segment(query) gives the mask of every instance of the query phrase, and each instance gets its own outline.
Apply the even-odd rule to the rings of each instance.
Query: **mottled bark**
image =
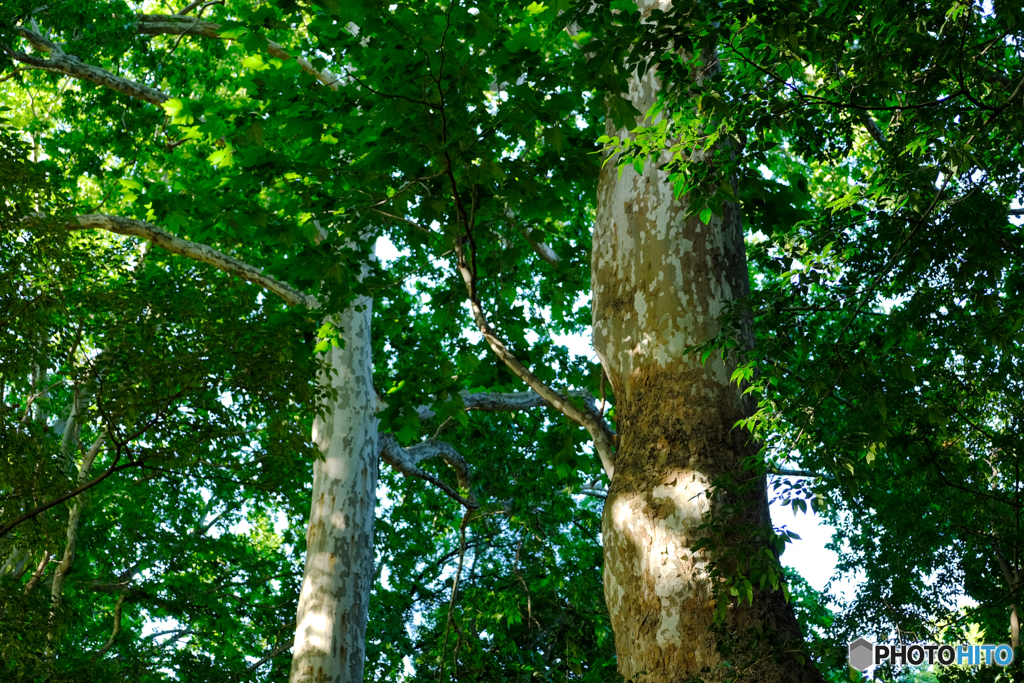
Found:
[[[712,504],[705,492],[721,474],[741,474],[740,462],[756,450],[745,431],[733,429],[735,422],[749,414],[750,407],[729,379],[735,363],[714,353],[704,366],[698,354],[684,354],[684,349],[715,337],[725,306],[750,291],[740,216],[734,205],[704,224],[694,217],[682,219],[687,200],[675,201],[665,174],[649,163],[641,175],[627,167],[620,178],[614,161],[604,166],[599,183],[597,220],[593,238],[592,275],[594,345],[614,389],[619,443],[603,518],[606,598],[615,632],[619,671],[628,680],[664,683],[735,676],[739,681],[819,681],[821,675],[793,655],[803,643],[791,610],[779,591],[756,593],[752,604],[731,606],[721,629],[714,628],[714,592],[708,563],[723,556],[691,551]],[[763,529],[769,523],[763,478],[736,523]],[[631,79],[629,97],[640,112],[646,112],[657,98],[658,83],[649,72],[643,80]],[[721,648],[732,635],[739,650],[729,657],[731,669],[722,668]],[[609,135],[626,135],[609,124]]]
[[[82,497],[76,497],[71,500],[66,535],[67,540],[63,556],[55,571],[51,591],[51,599],[54,616],[62,601],[62,593],[64,581],[74,561],[80,517],[84,501]],[[86,482],[94,462],[105,441],[106,431],[104,430],[97,438],[90,449],[85,453],[77,475],[76,483],[79,487]],[[68,425],[65,429],[74,429],[74,419],[76,418],[77,400],[68,421]]]
[[[336,390],[336,398],[328,403],[325,417],[315,420],[313,438],[324,456],[314,464],[313,498],[307,535],[306,563],[298,610],[294,653],[290,683],[360,683],[363,676],[368,605],[374,574],[373,528],[378,461],[377,407],[379,402],[372,384],[371,344],[370,333],[372,299],[360,298],[339,319],[346,346],[330,350],[330,372],[323,377]]]
[[[315,297],[302,293],[286,283],[263,274],[262,268],[237,260],[207,245],[179,238],[146,221],[102,214],[85,214],[76,217],[76,222],[67,225],[69,230],[98,229],[148,240],[167,250],[213,266],[227,273],[258,285],[279,296],[290,305],[304,305],[314,310],[320,306]]]

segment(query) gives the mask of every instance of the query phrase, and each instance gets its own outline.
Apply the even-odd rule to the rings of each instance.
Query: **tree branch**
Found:
[[[564,415],[585,428],[590,435],[609,479],[613,476],[614,469],[614,446],[616,437],[605,422],[597,416],[579,409],[564,396],[549,386],[522,364],[497,335],[488,322],[479,300],[475,295],[474,276],[464,258],[460,257],[458,261],[458,268],[466,283],[470,295],[469,300],[473,316],[478,328],[493,351],[517,376],[525,382],[545,401]]]
[[[159,105],[170,99],[170,95],[159,90],[113,74],[107,70],[83,62],[75,56],[66,54],[61,46],[49,40],[37,32],[20,26],[17,30],[36,49],[51,55],[49,59],[35,57],[0,44],[0,48],[14,60],[31,69],[44,70],[91,82],[152,104]],[[219,32],[220,25],[193,17],[178,15],[137,15],[135,26],[137,32],[144,35],[186,35],[216,39],[223,39]],[[280,44],[268,39],[267,48],[270,55],[284,61],[295,59],[303,70],[331,89],[337,91],[341,78],[327,69],[319,70],[305,57],[291,57]]]
[[[821,474],[812,471],[781,468],[769,469],[768,474],[771,474],[779,476],[815,478],[822,478]]]
[[[471,490],[471,475],[468,463],[450,444],[431,439],[407,448],[402,448],[391,434],[380,434],[381,443],[380,454],[381,459],[397,471],[404,475],[418,478],[432,484],[468,510],[476,510],[480,505]],[[460,493],[436,477],[421,469],[419,462],[435,458],[441,458],[455,471],[460,488],[467,490],[467,497],[463,497]]]
[[[137,15],[135,28],[142,35],[185,35],[215,39],[223,39],[219,32],[221,25],[213,22],[204,21],[196,18],[178,15]],[[294,58],[303,70],[334,91],[336,91],[342,78],[326,69],[320,70],[315,68],[307,58],[301,56],[293,57],[287,53],[281,45],[268,39],[267,50],[271,56],[286,61]]]
[[[66,533],[67,542],[63,556],[55,571],[51,589],[51,603],[54,608],[58,607],[62,602],[62,590],[65,578],[69,572],[74,561],[80,517],[82,509],[82,499],[71,502]],[[106,438],[107,430],[103,429],[84,457],[76,479],[76,484],[81,485],[86,482],[92,466]],[[72,417],[76,408],[72,407]],[[76,405],[78,400],[76,395]]]
[[[44,551],[43,555],[36,569],[25,586],[23,592],[27,595],[34,589],[39,582],[52,555],[49,551]]]
[[[0,539],[4,538],[13,528],[45,511],[78,495],[100,483],[115,472],[142,464],[143,460],[138,460],[119,465],[120,456],[120,449],[118,449],[116,457],[110,467],[100,475],[93,479],[21,515],[0,527]]]
[[[240,261],[206,245],[179,238],[148,222],[139,220],[102,214],[86,214],[77,217],[77,225],[71,223],[66,227],[70,230],[87,229],[98,229],[125,235],[139,237],[150,241],[166,250],[213,266],[229,274],[258,285],[282,298],[288,305],[303,305],[311,309],[317,309],[320,302],[313,296],[304,294],[285,283],[263,274],[262,269]]]
[[[248,667],[245,672],[241,680],[246,680],[257,669],[264,664],[285,652],[292,647],[294,643],[294,638],[274,648],[270,653]]]
[[[478,392],[460,391],[460,395],[464,403],[466,410],[479,410],[485,412],[515,412],[540,407],[553,407],[551,403],[535,391],[513,392],[509,393],[491,392]],[[568,397],[582,398],[588,411],[596,419],[602,419],[595,400],[587,390],[574,390],[566,393]],[[416,412],[421,419],[430,419],[436,415],[435,411],[426,406],[422,406]],[[605,426],[611,435],[610,427]]]
[[[2,49],[14,60],[34,69],[38,69],[61,74],[88,81],[127,95],[157,105],[161,104],[170,98],[167,94],[145,85],[113,74],[105,69],[85,63],[72,55],[67,55],[60,46],[32,30],[23,27],[18,29],[19,34],[26,38],[36,49],[51,54],[49,60],[32,56],[2,45]]]
[[[543,242],[537,242],[530,237],[530,232],[528,228],[522,227],[521,231],[526,240],[531,247],[540,258],[552,265],[558,265],[561,260],[558,255],[550,246]],[[510,209],[506,209],[505,216],[514,222],[519,223],[518,218],[514,212]]]
[[[122,611],[123,605],[126,599],[126,594],[121,594],[116,603],[114,613],[114,622],[111,635],[107,642],[98,650],[92,656],[91,661],[94,661],[102,656],[111,649],[115,641],[121,630]]]

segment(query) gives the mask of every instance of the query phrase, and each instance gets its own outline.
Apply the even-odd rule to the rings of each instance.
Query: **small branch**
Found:
[[[449,444],[431,439],[407,448],[402,448],[391,434],[380,434],[381,445],[380,452],[381,459],[397,471],[406,476],[410,476],[424,480],[438,488],[469,511],[479,509],[479,504],[471,489],[471,479],[469,465],[461,455]],[[420,461],[441,457],[455,471],[460,488],[467,490],[467,497],[463,497],[460,493],[444,482],[418,467]]]
[[[122,611],[123,605],[126,599],[126,594],[121,594],[116,603],[114,613],[114,622],[111,635],[107,642],[98,650],[92,655],[91,662],[98,659],[111,649],[121,629]]]
[[[47,551],[45,551],[36,569],[25,586],[23,592],[27,595],[34,589],[39,582],[52,555]]]
[[[775,469],[770,469],[767,473],[775,475],[793,477],[822,478],[822,474],[811,471],[781,468],[777,468]]]
[[[883,132],[878,125],[870,115],[871,114],[866,114],[862,117],[866,129],[882,150],[884,151],[888,150],[888,142]]]
[[[561,260],[557,253],[548,245],[543,242],[537,242],[530,237],[529,229],[524,227],[521,231],[524,237],[535,252],[542,259],[552,265],[558,265]],[[506,209],[505,216],[515,223],[518,223],[518,218],[514,212],[510,209]]]
[[[0,539],[4,538],[10,531],[22,523],[63,502],[70,499],[99,484],[115,472],[142,464],[141,460],[129,462],[122,465],[117,465],[121,456],[119,448],[113,463],[104,473],[93,479],[21,515],[0,527]]]
[[[599,416],[581,410],[571,403],[567,398],[546,384],[523,364],[505,345],[488,322],[479,300],[473,295],[475,278],[464,258],[459,258],[458,268],[466,282],[472,314],[482,335],[496,355],[521,379],[526,383],[549,404],[570,419],[584,427],[593,439],[597,453],[610,480],[614,471],[614,447],[616,436]]]
[[[370,210],[389,219],[409,225],[423,233],[428,234],[433,234],[434,231],[412,220],[391,214],[375,208],[371,208]]]
[[[259,660],[248,667],[240,680],[245,680],[261,666],[282,654],[291,648],[294,643],[293,639],[281,644]]]
[[[78,530],[82,508],[82,499],[71,502],[66,533],[66,547],[62,558],[55,571],[51,589],[51,603],[54,608],[59,607],[63,600],[62,591],[65,578],[69,572],[74,561]],[[107,430],[103,429],[83,459],[76,481],[79,486],[86,482],[93,463],[107,436]]]
[[[534,391],[504,393],[496,392],[482,392],[472,393],[468,391],[461,391],[460,395],[464,403],[466,410],[479,410],[485,412],[515,412],[540,407],[554,407],[549,401]],[[566,393],[568,397],[582,398],[588,411],[596,418],[601,417],[595,400],[587,390],[574,390]],[[437,414],[427,406],[418,408],[417,413],[420,418],[425,420],[433,417]]]
[[[66,227],[70,230],[87,229],[98,229],[119,234],[138,237],[148,240],[168,251],[211,265],[222,271],[258,285],[282,298],[288,305],[303,305],[311,309],[319,308],[319,301],[313,296],[304,294],[285,283],[263,274],[262,269],[240,261],[206,245],[179,238],[148,222],[116,216],[100,214],[86,214],[77,217],[77,225],[71,223]]]
[[[201,6],[197,14],[201,14],[208,6],[219,5],[223,6],[225,3],[221,0],[214,0],[203,3],[203,0],[195,0],[187,5],[178,12],[177,15],[182,16],[189,14],[194,8]]]

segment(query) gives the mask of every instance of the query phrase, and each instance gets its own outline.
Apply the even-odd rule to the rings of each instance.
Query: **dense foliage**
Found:
[[[842,569],[865,576],[856,602],[834,613],[795,576],[790,586],[823,668],[845,678],[845,645],[854,636],[955,639],[980,626],[988,642],[1005,641],[1021,585],[1019,438],[1024,234],[1009,216],[1021,200],[1024,108],[1020,69],[1024,16],[1013,2],[678,2],[643,17],[627,2],[337,2],[207,3],[176,19],[162,2],[36,5],[18,0],[0,7],[0,97],[7,107],[0,147],[0,678],[15,680],[284,680],[287,675],[315,450],[309,436],[319,397],[317,354],[337,339],[321,313],[286,305],[269,292],[135,238],[76,228],[74,215],[109,214],[143,220],[246,261],[339,311],[358,293],[374,297],[374,383],[384,401],[380,427],[407,445],[442,436],[469,460],[480,509],[469,513],[429,484],[382,469],[377,528],[378,579],[371,608],[367,677],[376,680],[614,680],[613,647],[601,590],[599,465],[581,430],[550,410],[484,415],[461,410],[459,391],[514,391],[523,387],[474,331],[454,252],[468,247],[480,303],[513,352],[546,382],[613,400],[594,361],[570,355],[555,336],[587,333],[591,218],[601,143],[625,152],[618,162],[669,162],[695,213],[721,212],[724,200],[742,204],[755,294],[733,316],[738,326],[752,316],[758,340],[742,376],[762,400],[756,421],[770,471],[809,474],[772,478],[783,501],[816,509],[837,525]],[[632,68],[659,69],[667,88],[661,117],[626,141],[603,138],[605,113],[620,125],[635,113],[618,94]],[[152,89],[146,97],[32,64],[66,57]],[[355,278],[381,237],[398,251]],[[453,486],[456,478],[439,463],[425,466]],[[953,600],[961,593],[977,603],[965,615]],[[73,564],[60,569],[73,534]],[[708,348],[731,343],[729,329]]]

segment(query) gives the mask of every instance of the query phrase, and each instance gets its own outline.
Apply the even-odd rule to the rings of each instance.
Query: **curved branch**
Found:
[[[466,410],[477,410],[485,412],[515,412],[540,407],[554,407],[551,403],[535,391],[513,392],[508,393],[492,392],[476,392],[462,391],[458,393],[463,401]],[[597,420],[603,423],[604,421],[593,396],[587,390],[574,390],[566,393],[566,397],[581,398],[587,411]],[[435,411],[426,406],[422,406],[416,411],[420,419],[430,419],[436,415]],[[605,422],[604,428],[614,440],[615,435]]]
[[[124,592],[118,599],[115,606],[114,615],[114,621],[111,634],[107,642],[98,650],[92,656],[91,661],[94,661],[102,656],[112,648],[121,630],[122,612],[123,606],[128,595]]]
[[[142,35],[185,35],[215,39],[225,39],[220,33],[221,24],[179,15],[153,15],[143,14],[136,17],[135,29]],[[303,70],[334,91],[336,91],[342,78],[326,69],[320,70],[315,68],[306,57],[291,57],[280,44],[268,39],[267,49],[271,56],[285,61],[295,59]]]
[[[279,656],[294,646],[294,638],[284,643],[280,644],[259,660],[250,665],[245,671],[242,680],[246,680],[254,671],[267,662]]]
[[[407,448],[402,448],[391,434],[380,434],[380,458],[397,471],[406,476],[410,476],[424,480],[438,488],[469,510],[479,509],[479,504],[471,489],[471,479],[469,465],[461,455],[449,444],[431,439]],[[440,457],[455,471],[460,487],[467,491],[467,497],[463,497],[460,493],[444,482],[418,467],[421,461]]]
[[[37,586],[45,570],[47,565],[52,557],[51,553],[47,549],[44,553],[36,569],[23,589],[23,593],[27,595]]]
[[[66,54],[61,46],[49,40],[37,32],[20,26],[16,31],[36,49],[51,55],[49,59],[32,56],[0,43],[0,48],[14,60],[31,69],[44,70],[91,82],[140,100],[159,105],[169,100],[171,96],[164,92],[129,79],[118,76],[102,68],[85,63],[73,55]],[[219,32],[220,24],[209,22],[193,17],[178,15],[138,15],[134,26],[137,32],[143,35],[186,35],[216,39],[223,39]],[[267,39],[267,50],[270,55],[283,61],[295,59],[303,70],[336,92],[342,79],[328,70],[315,68],[307,58],[290,56],[279,43]]]
[[[31,69],[38,69],[60,74],[87,81],[153,104],[159,105],[170,99],[167,94],[143,84],[113,74],[105,69],[85,63],[73,56],[65,54],[60,47],[28,29],[23,28],[18,31],[36,47],[52,54],[49,59],[35,57],[13,49],[5,45],[0,46],[12,59]]]
[[[77,217],[77,225],[71,223],[66,227],[70,230],[89,229],[98,229],[119,234],[138,237],[148,240],[168,251],[211,265],[227,273],[258,285],[282,298],[289,305],[303,305],[313,310],[320,306],[316,297],[302,293],[286,283],[263,274],[262,269],[233,258],[209,246],[179,238],[146,221],[102,214],[86,214]]]
[[[0,539],[4,538],[10,531],[20,524],[57,505],[77,496],[87,490],[99,484],[112,474],[117,471],[142,464],[142,461],[133,461],[122,465],[118,465],[121,456],[120,449],[118,449],[115,459],[109,468],[100,475],[93,479],[80,485],[73,489],[21,515],[10,522],[0,527]],[[102,443],[102,436],[97,439],[97,443]]]
[[[467,264],[460,247],[460,256],[457,262],[457,267],[467,286],[472,314],[478,328],[492,350],[512,371],[538,394],[546,402],[571,420],[584,427],[592,439],[605,470],[610,480],[614,471],[614,447],[616,436],[599,416],[579,409],[563,395],[546,384],[523,364],[504,344],[488,321],[479,300],[475,295],[475,276]]]

